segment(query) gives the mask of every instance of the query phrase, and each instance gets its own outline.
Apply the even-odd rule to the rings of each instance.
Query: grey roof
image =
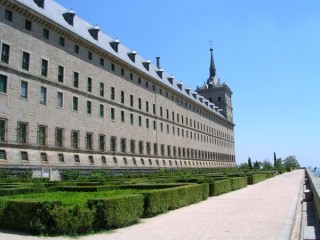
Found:
[[[186,91],[187,88],[182,87],[181,89],[176,85],[182,82],[173,79],[173,85],[166,79],[172,76],[164,71],[162,74],[162,80],[155,71],[159,70],[156,65],[150,64],[149,71],[145,69],[142,63],[148,61],[136,53],[135,58],[135,63],[129,58],[128,53],[133,51],[120,43],[118,47],[118,52],[115,52],[110,45],[109,42],[116,40],[104,33],[100,30],[98,40],[95,40],[90,34],[88,30],[98,26],[94,26],[75,15],[74,17],[73,26],[69,25],[64,19],[63,14],[70,11],[70,9],[67,9],[52,0],[45,0],[44,8],[38,7],[33,0],[15,0],[18,2],[28,7],[39,14],[40,14],[51,20],[57,24],[61,26],[102,49],[103,49],[110,54],[116,56],[127,64],[132,66],[142,72],[148,75],[157,81],[163,84],[181,94],[192,101],[205,108],[216,115],[225,118],[220,112],[216,111],[215,105],[211,108],[212,104],[206,105],[204,101],[202,103],[199,99],[199,95],[194,91]],[[190,92],[190,95],[186,92]]]

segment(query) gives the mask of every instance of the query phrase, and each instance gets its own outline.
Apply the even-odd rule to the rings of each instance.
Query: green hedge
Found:
[[[132,195],[124,196],[108,199],[99,199],[89,200],[88,203],[89,209],[95,209],[96,213],[93,224],[94,228],[99,230],[102,229],[112,229],[127,226],[136,222],[137,222],[143,213],[144,199],[143,195],[139,194],[135,194],[137,195]]]
[[[230,179],[223,179],[225,180],[220,180],[214,181],[214,182],[209,184],[209,196],[216,196],[225,193],[230,192],[232,190],[231,181]]]
[[[6,196],[22,194],[35,193],[42,193],[47,192],[47,189],[45,188],[33,188],[27,187],[29,188],[12,188],[0,189],[0,196]]]
[[[1,203],[0,212],[0,224],[1,228],[7,228],[12,229],[29,232],[35,234],[46,234],[53,231],[52,230],[54,227],[54,221],[50,211],[57,205],[59,205],[62,203],[53,201],[51,202],[45,201],[41,202],[35,201],[19,201],[9,201]]]
[[[150,217],[166,212],[170,210],[175,209],[192,204],[198,202],[202,201],[208,197],[208,184],[199,184],[195,185],[190,185],[178,187],[170,189],[153,190],[144,193],[144,212],[143,217]]]
[[[247,177],[237,177],[233,178],[230,178],[231,182],[231,187],[232,191],[240,189],[246,187],[248,183],[247,181]]]
[[[253,175],[247,176],[248,178],[248,184],[253,185],[251,184],[255,184],[262,181],[266,180],[267,177],[266,174],[255,174]]]

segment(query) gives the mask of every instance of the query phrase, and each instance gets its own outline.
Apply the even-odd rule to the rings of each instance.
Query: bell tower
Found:
[[[197,87],[197,93],[201,95],[205,98],[210,102],[214,104],[218,107],[218,111],[227,119],[232,122],[233,122],[233,118],[232,97],[232,92],[230,88],[227,84],[223,83],[221,83],[219,78],[216,75],[216,70],[214,62],[213,54],[213,50],[214,49],[210,48],[211,55],[210,58],[209,77],[202,87]]]

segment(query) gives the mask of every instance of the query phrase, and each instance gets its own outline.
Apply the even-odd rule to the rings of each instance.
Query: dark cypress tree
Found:
[[[274,167],[276,167],[277,163],[276,153],[274,151]]]
[[[252,169],[252,164],[250,156],[248,159],[248,163],[249,169]]]

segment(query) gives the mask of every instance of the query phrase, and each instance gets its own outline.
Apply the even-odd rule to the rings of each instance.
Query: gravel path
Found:
[[[299,198],[299,193],[304,174],[304,170],[297,170],[292,172],[280,175],[255,185],[251,185],[246,188],[216,197],[212,197],[203,202],[169,212],[165,214],[149,219],[144,219],[138,224],[106,233],[97,234],[81,237],[80,240],[191,240],[225,240],[232,239],[243,240],[258,239],[256,240],[290,239],[291,227],[294,223],[295,212]],[[5,233],[0,233],[0,239],[13,240],[23,239],[25,240],[48,239],[63,240],[68,238],[42,238]],[[294,236],[291,239],[299,239]]]

